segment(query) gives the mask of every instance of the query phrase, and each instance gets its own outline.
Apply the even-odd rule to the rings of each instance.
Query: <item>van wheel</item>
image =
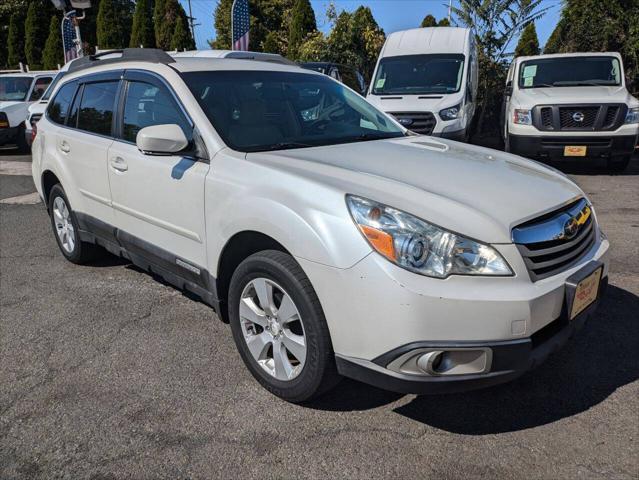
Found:
[[[268,250],[251,255],[239,265],[232,277],[229,289],[229,319],[235,343],[246,366],[257,381],[270,392],[289,402],[299,403],[313,399],[336,385],[340,378],[336,369],[331,340],[323,312],[316,294],[309,280],[293,257],[280,251]]]
[[[612,157],[607,160],[607,168],[609,172],[616,173],[620,173],[624,171],[628,166],[632,156],[619,156],[617,157]]]
[[[64,191],[60,184],[57,184],[52,187],[49,197],[49,209],[52,228],[59,248],[65,258],[73,263],[80,264],[84,264],[96,259],[105,252],[99,246],[89,243],[80,240],[78,223],[75,214],[71,208]]]

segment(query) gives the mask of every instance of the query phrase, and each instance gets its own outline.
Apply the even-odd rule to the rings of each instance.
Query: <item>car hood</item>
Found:
[[[23,106],[25,102],[11,101],[1,101],[0,104],[0,111],[2,111],[6,112],[15,110],[17,106],[18,107]]]
[[[367,101],[374,105],[384,112],[421,112],[425,111],[434,112],[438,112],[443,109],[453,106],[459,102],[459,94],[441,95],[436,94],[430,95],[385,95],[381,96],[372,94],[367,96]]]
[[[423,136],[411,136],[402,138],[272,152],[250,153],[246,155],[246,160],[319,183],[341,195],[349,193],[369,198],[408,212],[434,224],[487,243],[511,243],[511,230],[516,225],[557,208],[584,194],[574,183],[561,173],[537,163],[517,156],[467,144]]]
[[[586,103],[637,103],[637,100],[633,98],[623,86],[616,87],[594,86],[582,86],[578,87],[555,87],[523,89],[518,90],[515,96],[520,106],[533,106],[539,104],[563,104]]]

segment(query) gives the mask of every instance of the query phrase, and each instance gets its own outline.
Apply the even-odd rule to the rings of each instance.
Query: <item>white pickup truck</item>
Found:
[[[621,171],[626,168],[637,143],[639,131],[639,101],[629,93],[624,75],[623,62],[619,52],[605,53],[576,53],[533,56],[516,58],[511,65],[507,78],[502,119],[502,130],[507,151],[531,158],[579,160],[585,158],[606,158],[610,170]]]
[[[27,148],[24,129],[29,106],[40,99],[55,76],[55,72],[42,71],[38,72],[24,72],[5,74],[0,75],[0,147],[9,144],[14,144],[22,150]]]

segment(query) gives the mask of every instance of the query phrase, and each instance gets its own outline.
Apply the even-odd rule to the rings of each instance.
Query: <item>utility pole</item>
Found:
[[[448,19],[449,23],[451,22],[452,6],[452,0],[449,0],[448,13]],[[190,4],[190,0],[189,0],[189,4]]]
[[[192,15],[191,0],[188,0],[188,4],[189,14],[188,18],[190,26],[191,31],[191,35],[195,41],[195,35],[194,30],[195,26],[194,23],[194,19]]]

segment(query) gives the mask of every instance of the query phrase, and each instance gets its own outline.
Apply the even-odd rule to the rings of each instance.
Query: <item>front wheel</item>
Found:
[[[296,403],[311,400],[334,386],[340,380],[336,369],[330,336],[323,312],[313,287],[297,262],[289,255],[279,251],[270,250],[257,253],[244,260],[233,274],[229,290],[229,317],[235,343],[246,366],[259,383],[269,391],[285,400]]]

